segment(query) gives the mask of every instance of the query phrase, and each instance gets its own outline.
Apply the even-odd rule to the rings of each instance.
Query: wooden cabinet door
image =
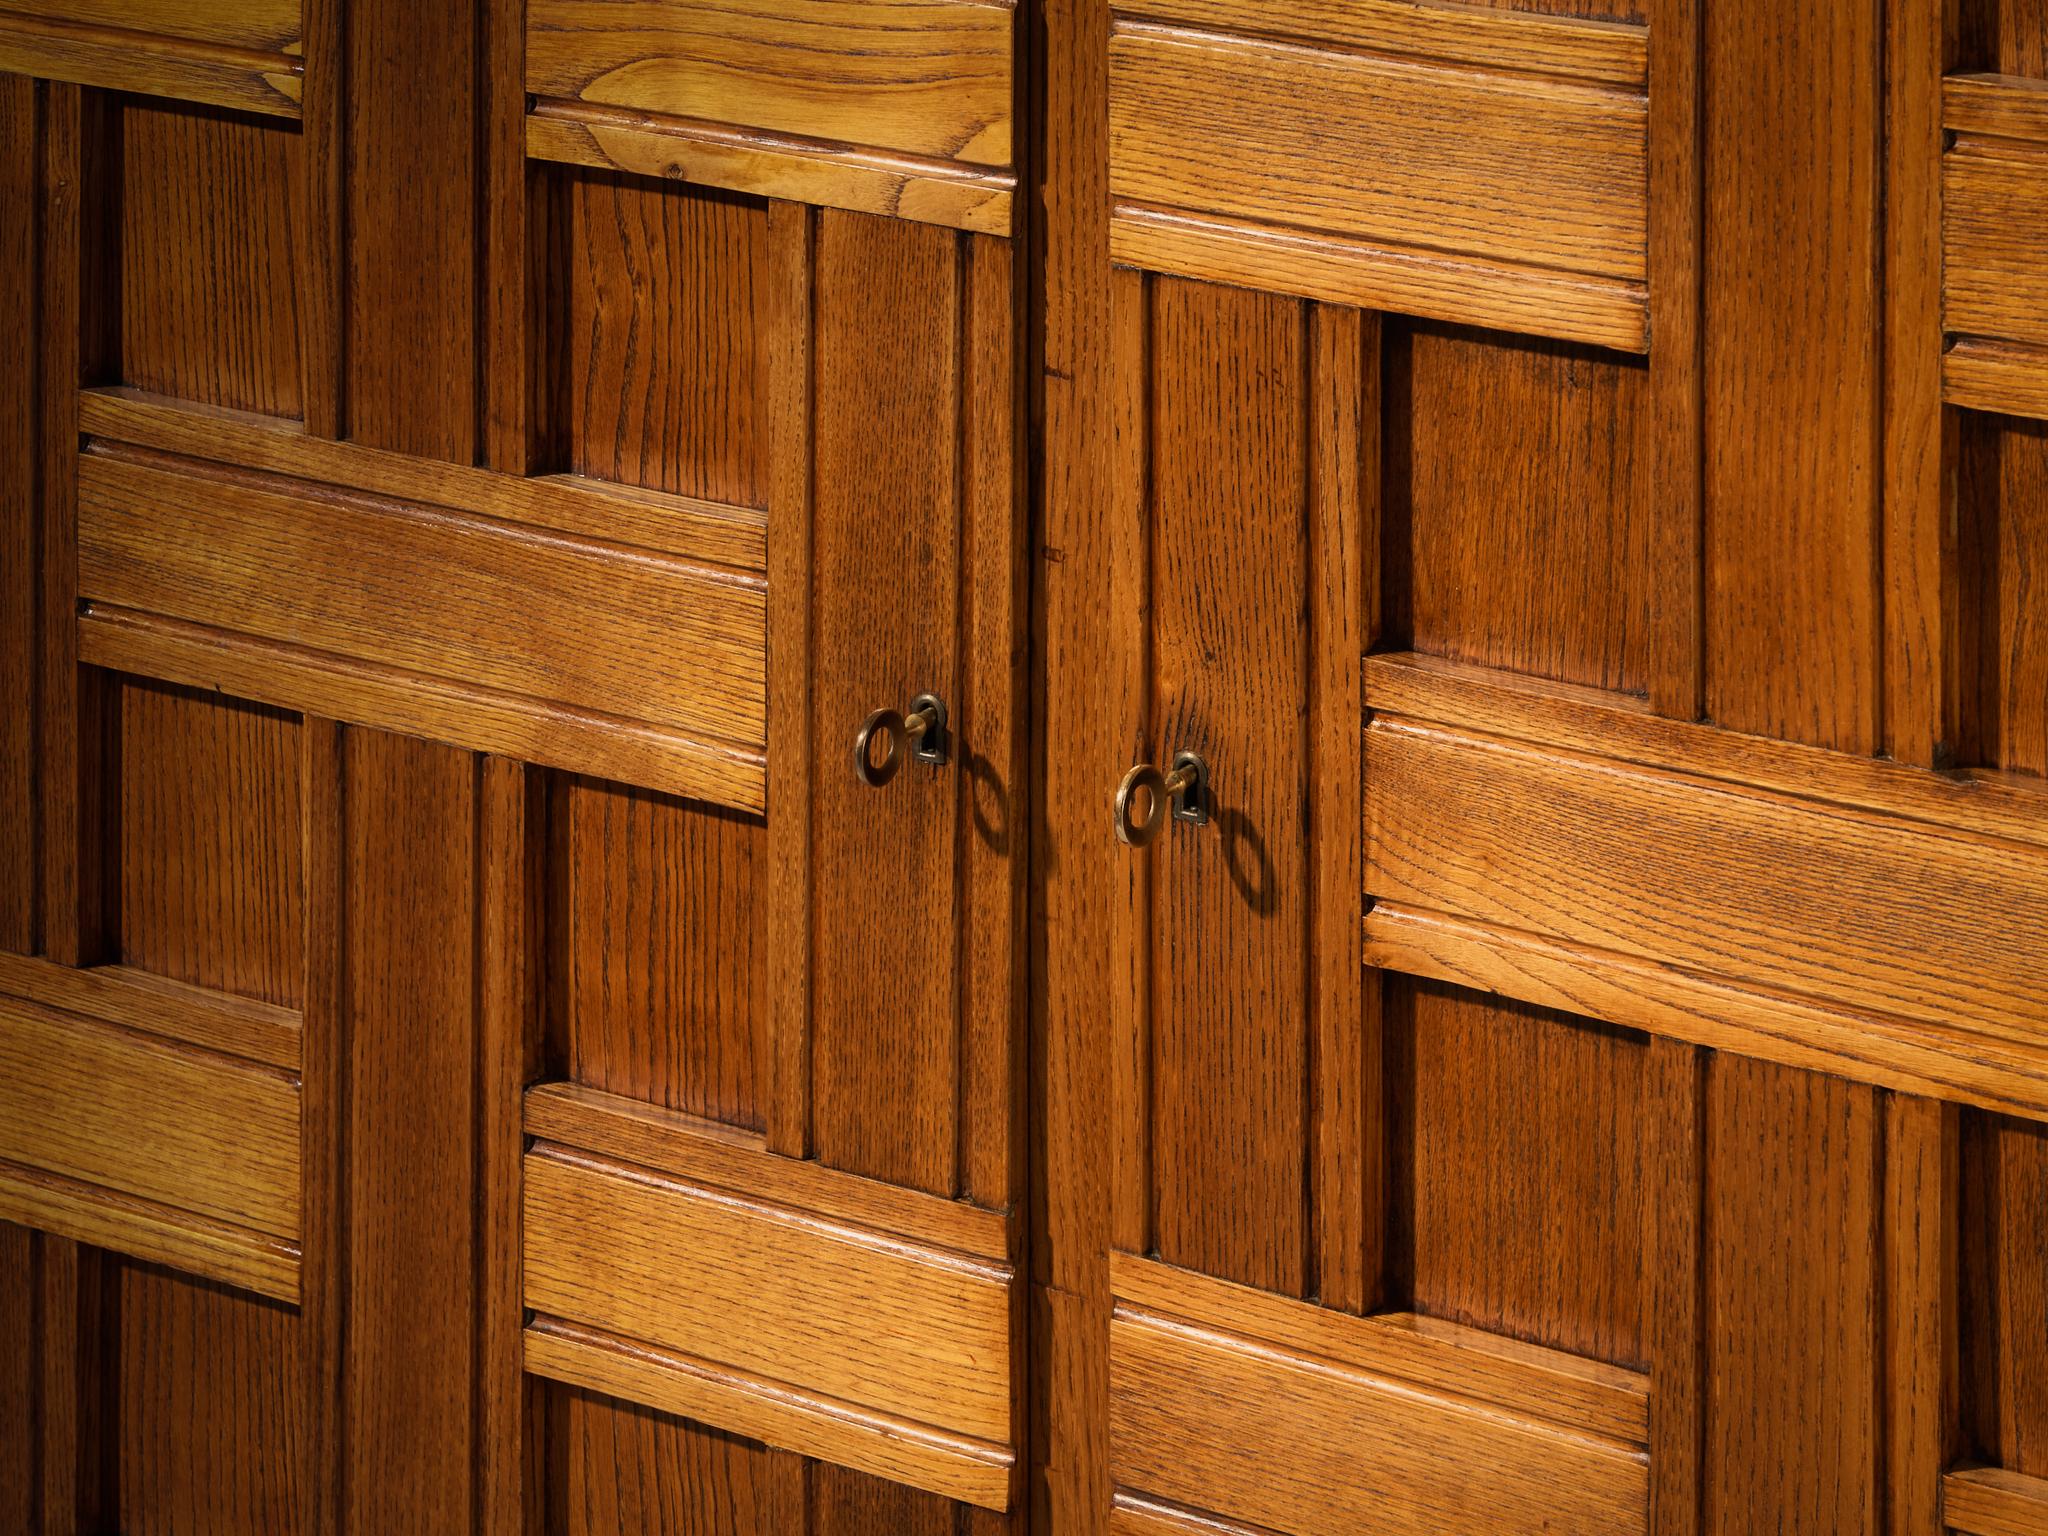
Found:
[[[1021,1490],[1022,528],[1012,13],[983,3],[402,5],[381,0],[98,0],[0,13],[0,535],[0,1529],[51,1532],[867,1533],[1007,1530]],[[855,731],[929,693],[946,714],[880,788],[855,773]]]
[[[1049,1498],[1054,1529],[1130,1532],[2048,1532],[2044,1212],[2048,1063],[2048,472],[2043,6],[1900,1],[1327,6],[1298,0],[1057,0],[1047,6],[1044,661]],[[1130,848],[1111,835],[1119,777],[1187,752],[1205,763],[1209,813]]]

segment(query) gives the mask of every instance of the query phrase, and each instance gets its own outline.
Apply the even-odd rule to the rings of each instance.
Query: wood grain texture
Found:
[[[144,1536],[203,1531],[229,1536],[264,1536],[296,1529],[301,1518],[300,1467],[294,1455],[301,1419],[298,1318],[288,1308],[153,1266],[123,1262],[110,1267],[102,1292],[106,1311],[98,1318],[109,1362],[104,1421],[110,1442],[100,1450],[109,1471],[101,1516],[109,1528]]]
[[[300,1448],[304,1536],[340,1536],[346,1529],[344,1449],[347,1403],[343,1382],[350,1243],[348,1226],[347,1073],[353,1046],[346,1032],[347,805],[344,730],[331,718],[308,716],[299,733],[306,880],[304,1001],[301,1022],[302,1272],[300,1303],[301,1383],[304,1400]]]
[[[37,1526],[38,1461],[37,1298],[36,1251],[39,1239],[31,1229],[11,1223],[0,1223],[0,1514],[14,1530],[32,1532]]]
[[[557,843],[551,924],[565,946],[560,1020],[563,1068],[573,1081],[663,1106],[758,1129],[763,1123],[759,1087],[766,1030],[767,956],[757,895],[764,837],[761,821],[604,782],[576,779],[557,786],[551,819]]]
[[[468,1531],[476,1508],[476,1309],[479,1301],[475,1051],[478,987],[478,770],[473,756],[450,748],[375,732],[350,729],[343,738],[345,926],[342,1027],[348,1050],[343,1136],[347,1242],[341,1451],[347,1515],[352,1527]]]
[[[1004,237],[1013,231],[1015,178],[1011,172],[987,170],[947,160],[846,146],[835,141],[728,127],[659,114],[544,99],[527,120],[527,150],[534,158],[680,181],[705,187],[935,224]]]
[[[1592,305],[1626,332],[1628,310],[1641,314],[1645,268],[1645,114],[1640,71],[1627,86],[1455,69],[1406,50],[1428,46],[1429,22],[1483,31],[1487,11],[1413,7],[1417,23],[1388,26],[1359,52],[1353,28],[1379,30],[1383,18],[1368,11],[1333,23],[1315,6],[1306,24],[1287,14],[1268,23],[1295,37],[1328,23],[1346,47],[1316,46],[1151,19],[1118,19],[1110,48],[1112,193],[1118,199],[1118,258],[1177,270],[1175,246],[1191,247],[1193,276],[1222,277],[1222,243],[1233,234],[1255,265],[1236,279],[1346,302],[1373,302],[1365,292],[1335,292],[1337,253],[1301,243],[1297,231],[1359,244],[1355,269],[1376,268],[1384,306],[1497,323],[1519,312],[1532,329],[1549,333],[1537,295],[1561,272],[1599,293]],[[1459,304],[1456,271],[1442,259],[1493,268],[1492,294]],[[1502,46],[1511,51],[1535,32],[1570,35],[1573,24],[1509,22]],[[1215,232],[1170,222],[1175,212],[1225,221]]]
[[[38,700],[40,542],[39,501],[34,474],[39,430],[36,387],[38,276],[38,85],[24,76],[0,76],[0,286],[0,354],[17,361],[0,378],[0,459],[22,469],[0,478],[0,951],[31,952],[38,946],[40,847],[35,797]]]
[[[1368,892],[1385,901],[1626,955],[1763,991],[2025,1044],[2038,1042],[2035,924],[2044,865],[2036,852],[1819,804],[1790,801],[1670,774],[1381,718],[1368,730]],[[1712,880],[1689,880],[1684,870],[1712,869]],[[1945,956],[1939,971],[1923,963],[1930,952]]]
[[[2048,1527],[2048,1481],[1995,1468],[1971,1468],[1949,1473],[1943,1480],[1942,1508],[1947,1528],[1964,1536],[2037,1536]]]
[[[933,228],[828,211],[819,215],[815,253],[811,692],[812,961],[812,1138],[816,1156],[837,1167],[948,1196],[957,1188],[959,1079],[957,879],[962,770],[911,763],[880,793],[857,780],[848,754],[866,714],[930,691],[953,705],[961,698],[960,619],[963,264],[957,235]]]
[[[2043,1262],[2039,1240],[2040,1222],[2048,1204],[2048,1137],[2039,1126],[1995,1116],[1966,1114],[1961,1135],[1961,1171],[1957,1202],[1960,1237],[1956,1314],[1960,1335],[1959,1374],[1962,1390],[1964,1448],[1969,1458],[2033,1477],[2048,1477],[2048,1323],[2048,1265]]]
[[[1357,1527],[1419,1533],[1446,1529],[1642,1531],[1646,1517],[1647,1469],[1638,1440],[1615,1435],[1621,1423],[1640,1425],[1641,1390],[1626,1374],[1548,1351],[1515,1352],[1470,1330],[1430,1328],[1411,1338],[1399,1321],[1350,1319],[1121,1256],[1112,1272],[1119,1302],[1111,1326],[1111,1449],[1119,1487],[1279,1532]],[[1246,1445],[1288,1447],[1282,1463],[1244,1456]]]
[[[2048,592],[2042,588],[2048,536],[2048,422],[1975,414],[1960,422],[1956,502],[1961,552],[1959,761],[2038,775],[2048,774]]]
[[[1943,234],[1942,323],[1948,331],[2039,345],[2048,344],[2048,263],[2025,233],[2048,215],[2048,81],[1996,76],[1972,76],[1943,82],[1942,126],[1953,136],[1941,163]]]
[[[303,968],[301,804],[294,716],[125,677],[108,682],[108,824],[103,835],[110,867],[106,939],[109,956],[134,970],[290,1007],[299,1003]]]
[[[1959,1448],[1957,1285],[1958,1238],[1957,1203],[1959,1114],[1954,1108],[1929,1099],[1887,1096],[1884,1102],[1883,1242],[1885,1419],[1888,1444],[1884,1460],[1884,1503],[1890,1536],[1939,1536],[1941,1529],[1941,1478]]]
[[[296,35],[298,8],[264,0],[252,7],[218,0],[188,7],[171,0],[92,0],[77,6],[66,0],[27,0],[0,14],[0,70],[117,91],[176,98],[255,113],[297,117],[304,73]]]
[[[78,969],[0,953],[0,992],[132,1031],[154,1035],[296,1074],[301,1064],[300,1012],[114,965]]]
[[[1299,1296],[1309,1284],[1307,1189],[1309,1009],[1305,994],[1308,852],[1302,839],[1309,795],[1301,756],[1268,750],[1275,701],[1300,695],[1309,674],[1309,637],[1305,625],[1308,333],[1305,306],[1287,299],[1164,279],[1154,285],[1149,386],[1151,449],[1153,761],[1195,750],[1211,768],[1214,821],[1208,827],[1171,826],[1153,847],[1152,976],[1152,1144],[1156,1253],[1168,1263]]]
[[[1980,410],[2048,420],[2048,348],[1962,337],[1947,348],[1942,360],[1942,387],[1948,403]]]
[[[1457,1323],[1632,1367],[1644,1364],[1641,1146],[1645,1066],[1643,1040],[1543,1010],[1425,982],[1389,987],[1385,1006],[1391,1179],[1388,1243],[1390,1288],[1396,1304]]]
[[[1385,577],[1389,641],[1423,652],[1612,690],[1644,692],[1650,680],[1654,649],[1655,532],[1662,497],[1655,494],[1649,369],[1572,345],[1524,341],[1435,325],[1390,325],[1386,354]],[[1474,453],[1474,442],[1490,443],[1499,451]]]
[[[652,0],[532,0],[528,10],[527,89],[532,95],[582,101],[995,166],[1010,163],[1013,11],[1007,6],[960,0],[852,0],[793,13],[766,0],[747,0],[714,12],[681,9]]]
[[[1742,102],[1740,111],[1712,107],[1705,113],[1705,306],[1711,318],[1703,360],[1707,421],[1704,705],[1707,718],[1736,729],[1864,754],[1878,745],[1880,446],[1880,233],[1881,7],[1872,0],[1836,5],[1722,4],[1705,8],[1705,90],[1710,103]]]
[[[1707,1275],[1706,1531],[1731,1535],[1760,1528],[1815,1533],[1872,1528],[1878,1518],[1880,1437],[1878,1340],[1880,1140],[1877,1094],[1865,1087],[1719,1053],[1711,1058],[1707,1079],[1706,1134],[1713,1161],[1707,1179],[1703,1257]]]
[[[569,469],[578,474],[729,504],[764,506],[765,386],[760,377],[759,300],[767,234],[767,209],[757,200],[608,174],[569,177],[565,272],[550,275],[548,302],[564,305],[568,342],[557,386],[563,422],[557,427]]]
[[[494,520],[404,506],[294,481],[219,471],[134,450],[105,449],[87,456],[81,542],[84,591],[97,602],[433,679],[492,698],[513,697],[691,734],[715,756],[758,747],[762,730],[764,604],[759,581],[615,546],[532,534]],[[421,578],[430,571],[435,602],[423,607]],[[701,659],[697,666],[677,668],[685,645]]]
[[[283,125],[131,99],[117,107],[118,185],[107,190],[119,211],[119,326],[111,378],[141,389],[193,402],[289,417],[302,414],[299,308],[302,253],[302,137]]]
[[[1664,1536],[1698,1536],[1704,1516],[1704,1437],[1707,1415],[1704,1267],[1701,1263],[1707,1150],[1705,1139],[1705,1052],[1679,1041],[1654,1037],[1647,1042],[1642,1094],[1643,1334],[1651,1391],[1648,1437],[1650,1460],[1650,1529]]]

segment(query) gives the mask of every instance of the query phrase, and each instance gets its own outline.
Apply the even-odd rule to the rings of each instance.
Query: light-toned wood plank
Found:
[[[277,53],[294,53],[300,37],[300,0],[8,0],[0,9],[9,18],[36,19],[123,30],[169,39],[182,39]]]
[[[1943,395],[1949,403],[1982,411],[2048,420],[2048,347],[1964,337],[1950,347],[1942,358]]]
[[[657,0],[529,0],[526,87],[533,95],[591,102],[993,166],[1010,162],[1013,12],[1008,6],[968,0],[839,0],[793,9],[777,0],[743,0],[719,7],[678,6]]]
[[[1702,1269],[1706,1153],[1704,1127],[1706,1053],[1680,1041],[1664,1038],[1649,1042],[1642,1117],[1644,1294],[1643,1328],[1651,1391],[1647,1434],[1651,1477],[1649,1529],[1661,1536],[1698,1536],[1703,1520],[1704,1435],[1707,1418],[1706,1331],[1707,1306]]]
[[[1667,964],[1738,985],[2026,1044],[2041,1043],[2039,1000],[2048,986],[2048,861],[2037,850],[1640,767],[1378,716],[1367,731],[1368,894],[1381,900]]]
[[[1941,1536],[1942,1475],[1958,1449],[1960,1418],[1956,1363],[1959,1357],[1957,1303],[1959,1115],[1954,1107],[1932,1099],[1894,1095],[1885,1099],[1883,1211],[1886,1418],[1891,1447],[1885,1459],[1887,1536]]]
[[[1111,232],[1112,254],[1118,262],[1147,269],[1282,292],[1329,303],[1400,312],[1642,353],[1648,346],[1647,291],[1638,283],[1262,224],[1123,201],[1117,204]]]
[[[409,501],[481,514],[530,527],[576,534],[748,572],[766,572],[766,519],[762,511],[569,475],[520,477],[315,437],[278,418],[193,406],[119,387],[83,391],[79,402],[81,430],[92,437]]]
[[[1646,273],[1646,99],[1637,92],[1519,75],[1492,74],[1125,20],[1119,23],[1110,48],[1112,193],[1118,201],[1331,236],[1395,250],[1640,285]]]
[[[1112,1536],[1273,1536],[1270,1531],[1119,1490],[1115,1496],[1109,1516],[1108,1529]]]
[[[1947,1527],[1961,1536],[2044,1536],[2048,1531],[2048,1480],[1990,1467],[1964,1469],[1949,1473],[1943,1480],[1942,1512]]]
[[[717,187],[762,196],[913,220],[998,236],[1012,233],[1015,176],[936,160],[636,112],[548,100],[527,119],[526,153],[536,158]]]
[[[1119,1300],[1111,1325],[1111,1457],[1116,1480],[1128,1492],[1284,1531],[1357,1529],[1416,1534],[1446,1530],[1641,1532],[1647,1515],[1647,1461],[1639,1445],[1532,1415],[1532,1409],[1586,1416],[1610,1431],[1625,1421],[1640,1435],[1644,1393],[1615,1368],[1437,1323],[1352,1318],[1198,1277],[1180,1276],[1148,1261],[1118,1257],[1113,1282]],[[1284,1456],[1246,1456],[1247,1446],[1286,1447]],[[1158,1306],[1174,1300],[1193,1303],[1184,1313]]]
[[[1116,0],[1115,14],[1216,29],[1318,39],[1379,53],[1463,64],[1482,69],[1534,73],[1644,88],[1649,77],[1649,29],[1642,25],[1438,0]]]
[[[525,1333],[525,1364],[531,1372],[710,1425],[775,1447],[989,1509],[1007,1508],[1015,1478],[1014,1457],[1004,1449],[895,1419],[781,1382],[743,1374],[673,1351],[619,1338],[542,1316]]]
[[[999,1264],[1011,1257],[1010,1219],[992,1210],[861,1177],[766,1150],[762,1139],[729,1126],[575,1084],[551,1082],[526,1092],[525,1131],[532,1135],[754,1199],[800,1208],[822,1217]]]
[[[1963,73],[1948,75],[1940,81],[1940,125],[1949,132],[2048,144],[2048,80],[2014,75]]]
[[[286,1238],[297,1237],[299,1206],[298,1083],[284,1073],[67,1015],[21,999],[0,999],[0,1158]]]
[[[0,1220],[31,1226],[92,1247],[107,1249],[249,1290],[291,1305],[300,1301],[301,1265],[298,1245],[290,1240],[41,1170],[0,1162]]]
[[[2048,254],[2037,234],[2048,222],[2048,138],[2022,140],[1971,132],[1956,133],[1942,163],[1944,260],[1942,323],[1950,332],[2048,345]],[[2048,83],[2034,82],[2027,87],[2003,86],[1983,93],[1998,106],[1977,105],[1973,115],[2004,129],[2034,129],[2047,112]]]
[[[84,598],[466,685],[680,731],[715,745],[758,750],[763,740],[765,596],[759,580],[587,540],[550,536],[481,516],[410,507],[290,480],[241,474],[134,450],[101,449],[81,464],[80,565]]]
[[[77,628],[82,656],[90,664],[233,694],[241,698],[441,741],[754,812],[763,809],[765,766],[762,753],[709,743],[675,730],[333,655],[97,604],[81,615]]]
[[[0,71],[33,75],[105,89],[176,98],[246,111],[297,117],[302,79],[301,61],[278,48],[263,46],[261,27],[249,30],[258,42],[168,35],[79,19],[70,4],[49,7],[53,14],[39,16],[0,10]],[[181,16],[186,8],[166,4],[133,7],[136,21],[153,24]],[[214,3],[194,8],[200,16],[231,17],[242,8]],[[86,6],[91,10],[127,11],[129,6]]]
[[[919,1427],[926,1434],[979,1443],[973,1458],[986,1461],[1009,1452],[1013,1434],[1011,1390],[1011,1269],[753,1194],[724,1191],[542,1142],[526,1157],[524,1193],[525,1304],[540,1314],[700,1364],[724,1375],[776,1384],[805,1398],[839,1404],[843,1419]]]
[[[85,1017],[294,1072],[300,1064],[300,1019],[298,1011],[120,966],[76,969],[0,952],[0,991]]]

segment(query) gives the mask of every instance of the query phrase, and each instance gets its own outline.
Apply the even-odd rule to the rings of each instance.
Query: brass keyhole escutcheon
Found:
[[[925,693],[915,697],[907,714],[891,708],[877,709],[869,714],[857,733],[854,748],[854,769],[861,782],[873,788],[884,787],[896,777],[906,752],[917,761],[930,766],[945,766],[949,759],[946,706],[935,694]],[[875,757],[875,746],[878,739],[885,745],[883,756]]]
[[[1152,764],[1138,764],[1128,771],[1117,789],[1114,806],[1114,822],[1117,839],[1129,847],[1149,846],[1164,828],[1169,818],[1197,826],[1208,822],[1208,771],[1201,757],[1189,751],[1176,754],[1169,769],[1164,772]]]

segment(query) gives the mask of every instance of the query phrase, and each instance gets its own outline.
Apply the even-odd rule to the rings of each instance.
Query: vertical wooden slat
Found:
[[[1927,1099],[1890,1095],[1885,1099],[1885,1311],[1887,1536],[1941,1536],[1941,1478],[1955,1451],[1961,1421],[1956,1393],[1956,1196],[1959,1174],[1958,1113],[1954,1106]]]
[[[346,167],[345,119],[347,52],[344,0],[301,0],[304,70],[302,88],[301,220],[299,302],[301,391],[306,431],[318,437],[339,438],[344,433],[345,352],[344,275],[347,269],[345,177]]]
[[[1643,1120],[1645,1171],[1645,1343],[1650,1373],[1650,1529],[1659,1536],[1698,1536],[1702,1520],[1702,1440],[1705,1410],[1702,1209],[1705,1175],[1703,1102],[1706,1053],[1682,1042],[1660,1037],[1650,1041]]]
[[[0,375],[0,463],[15,467],[0,477],[0,948],[26,954],[39,946],[38,844],[35,803],[40,617],[40,544],[36,486],[39,234],[38,84],[26,76],[0,75],[0,355],[13,361]]]
[[[966,354],[960,429],[963,447],[963,596],[959,781],[961,857],[960,941],[962,974],[959,1193],[983,1206],[1006,1207],[1017,1197],[1022,1146],[1018,1095],[1023,970],[1024,752],[1028,724],[1022,632],[1024,524],[1020,506],[1016,398],[1018,300],[1011,243],[982,237],[964,239]]]
[[[352,730],[345,736],[347,1083],[348,1232],[344,1442],[349,1529],[468,1533],[474,1518],[476,1308],[478,1303],[476,1081],[478,774],[470,754],[377,732]]]
[[[1664,715],[1696,720],[1702,708],[1704,542],[1703,510],[1702,221],[1701,0],[1654,0],[1650,30],[1649,182],[1650,370],[1656,427],[1655,575],[1657,608],[1650,688],[1651,705]]]
[[[42,774],[45,946],[52,960],[75,966],[97,957],[98,861],[90,849],[90,818],[97,812],[96,688],[79,667],[75,614],[78,590],[76,542],[77,386],[80,376],[81,185],[84,159],[85,112],[80,89],[52,83],[44,88],[42,185],[41,362],[39,373],[43,652]]]
[[[1326,1306],[1359,1313],[1373,1302],[1379,1273],[1376,1251],[1384,1221],[1368,1170],[1377,1171],[1379,1082],[1378,977],[1365,974],[1363,959],[1362,657],[1372,626],[1378,562],[1367,565],[1368,527],[1378,528],[1379,317],[1318,305],[1310,311],[1308,539],[1310,652],[1306,728],[1310,761],[1307,841],[1312,860],[1306,972],[1315,1109],[1310,1183],[1317,1257],[1315,1292]]]
[[[484,462],[509,474],[528,473],[532,437],[529,416],[532,356],[528,257],[524,0],[484,0],[480,7],[483,63],[481,101],[484,303],[481,349],[484,426],[481,434]]]
[[[332,720],[306,716],[298,729],[305,890],[300,1112],[302,1153],[301,1380],[306,1399],[301,1477],[304,1536],[338,1536],[350,1529],[344,1499],[343,1350],[347,1286],[348,1222],[346,1176],[347,1072],[344,850],[346,839],[341,726]]]
[[[1113,326],[1107,348],[1113,360],[1114,414],[1108,435],[1115,448],[1106,562],[1113,622],[1106,640],[1113,707],[1105,723],[1125,766],[1156,760],[1151,688],[1152,542],[1150,387],[1152,289],[1145,273],[1120,268],[1113,277]],[[1108,1010],[1114,1045],[1114,1146],[1103,1150],[1114,1166],[1113,1228],[1118,1248],[1148,1254],[1155,1241],[1152,1100],[1153,1049],[1151,925],[1154,909],[1151,854],[1109,843],[1116,863],[1110,915],[1111,981]],[[1097,822],[1083,834],[1098,840],[1111,838],[1112,803],[1105,785]]]
[[[83,1294],[94,1275],[89,1253],[68,1239],[40,1232],[36,1237],[39,1330],[36,1345],[39,1368],[39,1500],[42,1536],[87,1536],[90,1522],[89,1491],[81,1484],[81,1440],[89,1407],[81,1398],[84,1374],[80,1368],[88,1319],[82,1315]]]
[[[767,722],[769,875],[766,918],[768,951],[773,957],[764,1063],[768,1144],[774,1151],[801,1158],[810,1151],[811,1091],[811,957],[812,761],[810,688],[812,633],[812,279],[816,215],[802,204],[774,202],[769,211],[769,290],[764,337],[770,393],[768,519],[769,609]]]

